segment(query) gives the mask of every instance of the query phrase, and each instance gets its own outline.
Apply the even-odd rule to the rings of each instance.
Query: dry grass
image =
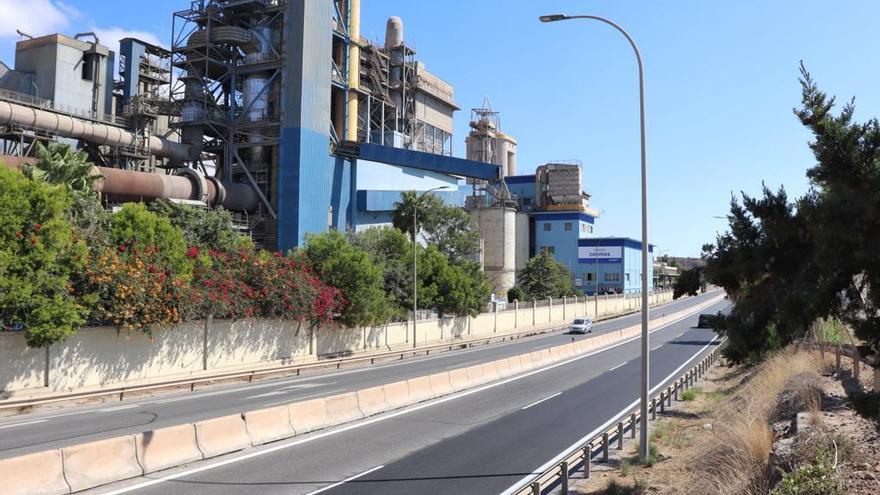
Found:
[[[818,415],[822,396],[817,396],[811,380],[820,368],[820,362],[809,353],[787,350],[767,360],[753,372],[734,394],[722,399],[714,410],[714,433],[708,436],[694,450],[686,464],[688,468],[680,485],[673,491],[677,493],[725,495],[744,494],[766,494],[770,489],[772,477],[769,459],[774,440],[774,433],[770,426],[773,420],[788,413],[791,409],[814,409]]]

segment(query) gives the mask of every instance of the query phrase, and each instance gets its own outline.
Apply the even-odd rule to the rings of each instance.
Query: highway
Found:
[[[102,495],[143,494],[387,494],[440,493],[500,494],[638,399],[640,341],[634,340],[440,399],[336,428],[120,483],[89,492]],[[652,332],[652,385],[664,383],[718,344],[713,330],[696,328],[696,314]],[[721,311],[730,304],[723,300],[703,312]]]
[[[178,392],[139,399],[82,406],[72,406],[50,411],[19,415],[0,419],[0,458],[4,458],[106,438],[201,420],[295,401],[332,395],[499,359],[563,344],[583,337],[557,332],[518,340],[396,361],[359,366],[340,370],[330,369],[301,376],[275,379],[252,383],[217,386],[194,392]],[[715,292],[681,300],[651,309],[655,316],[675,312],[701,303],[721,293]],[[639,315],[635,314],[597,323],[593,335],[618,330],[638,323]]]

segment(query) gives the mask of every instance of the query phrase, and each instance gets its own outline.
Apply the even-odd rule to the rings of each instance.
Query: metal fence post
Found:
[[[650,406],[651,412],[651,418],[652,420],[656,420],[656,398],[651,398]]]
[[[664,398],[664,396],[665,392],[661,392],[659,398],[660,413],[665,413],[665,406],[666,402]]]
[[[609,437],[607,432],[604,432],[602,438],[602,447],[603,451],[602,456],[602,460],[607,463],[609,459]]]
[[[534,481],[531,485],[531,490],[533,495],[540,495],[540,483]]]
[[[679,401],[679,383],[677,380],[673,385],[675,402],[676,401]]]
[[[567,461],[563,461],[561,464],[561,491],[562,495],[569,495],[569,466]]]
[[[635,439],[636,437],[637,421],[635,412],[630,415],[630,429],[631,439]]]
[[[585,479],[590,479],[591,475],[591,463],[592,449],[592,445],[588,443],[584,450],[584,454],[583,469]]]
[[[515,320],[514,325],[514,329],[518,329],[519,327],[518,321],[519,309],[519,303],[518,299],[515,299],[514,302]]]
[[[666,396],[667,402],[667,406],[670,407],[672,406],[672,392],[673,388],[674,387],[670,386],[667,389]]]

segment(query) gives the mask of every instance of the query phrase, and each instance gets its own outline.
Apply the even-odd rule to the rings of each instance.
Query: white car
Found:
[[[570,333],[575,334],[581,334],[592,333],[593,321],[588,318],[576,318],[572,323],[570,327]]]

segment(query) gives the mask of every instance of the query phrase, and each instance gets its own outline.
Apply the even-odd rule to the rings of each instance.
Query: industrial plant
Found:
[[[591,207],[582,185],[582,165],[578,162],[555,162],[540,166],[534,175],[517,175],[517,140],[502,131],[500,114],[487,101],[472,111],[464,158],[454,157],[453,115],[459,110],[453,85],[430,72],[408,41],[404,20],[394,16],[387,21],[385,40],[373,42],[361,36],[361,0],[199,0],[181,3],[189,8],[170,14],[173,35],[167,48],[129,37],[117,47],[107,47],[94,33],[35,35],[20,33],[13,69],[0,62],[0,157],[10,167],[32,159],[36,143],[66,142],[86,152],[103,178],[97,185],[106,206],[161,198],[208,208],[231,210],[238,225],[262,249],[286,251],[302,244],[307,234],[331,230],[355,230],[390,224],[394,205],[404,191],[446,188],[437,196],[470,212],[481,232],[483,266],[499,295],[515,285],[517,272],[535,254],[548,251],[570,268],[579,287],[586,291],[633,292],[639,289],[640,269],[623,254],[642,245],[633,239],[598,239],[595,225],[600,213]],[[595,245],[621,249],[605,256],[590,247]]]

